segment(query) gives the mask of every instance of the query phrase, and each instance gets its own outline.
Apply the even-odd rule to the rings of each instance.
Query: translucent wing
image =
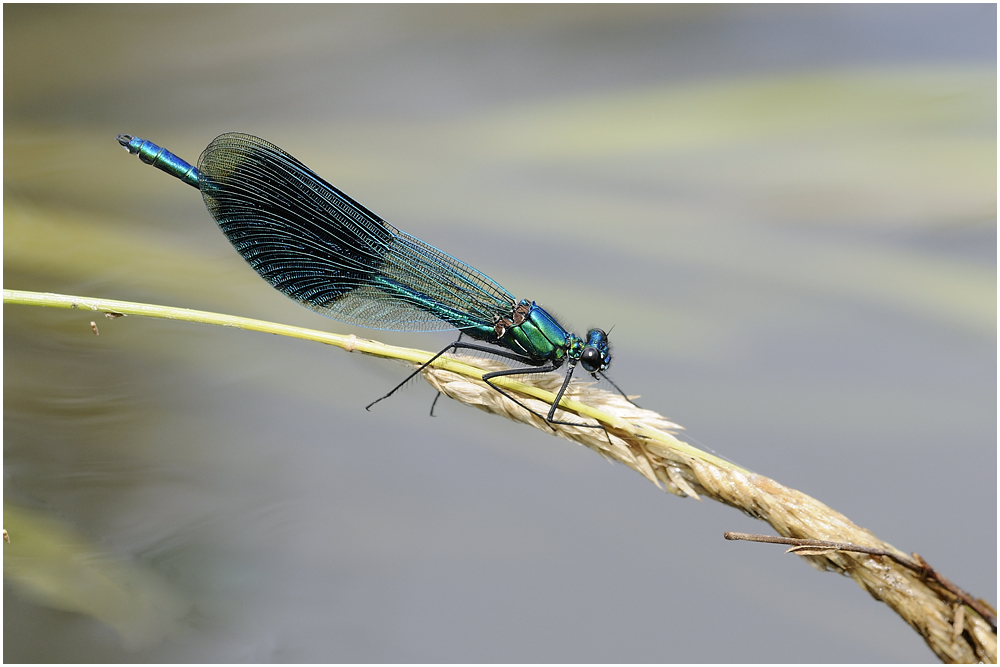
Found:
[[[200,190],[209,211],[238,252],[272,286],[312,310],[341,321],[374,329],[432,331],[474,327],[492,327],[497,316],[509,316],[515,302],[512,296],[493,280],[471,267],[386,223],[276,146],[251,135],[232,133],[218,137],[203,151],[198,164]]]

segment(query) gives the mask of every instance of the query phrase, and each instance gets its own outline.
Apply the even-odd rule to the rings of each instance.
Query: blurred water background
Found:
[[[535,299],[575,330],[614,326],[612,377],[643,404],[686,426],[688,439],[825,502],[905,551],[916,551],[958,584],[996,603],[996,5],[644,6],[59,6],[4,5],[4,287],[133,300],[233,313],[438,350],[451,335],[371,332],[330,321],[297,306],[260,280],[219,233],[195,191],[125,154],[114,135],[136,133],[193,162],[213,137],[227,131],[249,132],[276,143],[393,224],[483,270],[519,298]],[[4,505],[4,660],[10,662],[274,661],[423,662],[920,662],[934,659],[917,634],[846,578],[817,573],[779,548],[722,541],[723,530],[766,532],[769,528],[721,505],[673,497],[580,447],[444,400],[428,419],[432,390],[420,381],[368,413],[363,408],[406,374],[404,366],[297,341],[211,327],[129,318],[110,321],[81,312],[4,306]]]

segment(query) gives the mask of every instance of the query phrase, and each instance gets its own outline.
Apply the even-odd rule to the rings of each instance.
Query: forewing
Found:
[[[492,326],[495,316],[508,314],[514,302],[512,296],[488,277],[456,259],[394,228],[327,182],[280,148],[253,136],[234,133],[218,136],[202,153],[198,165],[200,186],[206,206],[234,247],[254,269],[275,288],[316,312],[351,324],[385,330],[444,330],[473,326]]]

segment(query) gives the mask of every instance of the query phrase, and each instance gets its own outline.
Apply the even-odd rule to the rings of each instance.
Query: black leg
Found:
[[[483,345],[467,343],[456,340],[455,342],[444,348],[415,370],[389,392],[366,406],[366,410],[370,410],[373,405],[391,396],[414,377],[421,372],[446,352],[450,350],[467,349],[485,352],[515,361],[531,365],[537,365],[537,361],[529,357]],[[528,369],[524,372],[538,372],[540,371]]]
[[[563,423],[551,420],[551,409],[549,418],[533,410],[495,384],[490,381],[493,379],[499,377],[551,372],[558,369],[560,365],[554,364],[549,364],[551,365],[532,368],[521,368],[490,372],[483,375],[481,379],[494,390],[526,410],[535,415],[544,419],[549,423]]]
[[[575,426],[590,428],[600,428],[605,434],[609,446],[613,446],[608,429],[599,423],[593,425],[584,423],[563,421],[554,419],[555,413],[569,384],[575,369],[575,362],[570,362],[563,382],[555,398],[545,419],[548,424],[555,424]],[[505,392],[499,387],[490,382],[491,378],[538,372],[550,372],[558,369],[558,365],[553,364],[549,367],[532,369],[513,369],[506,371],[499,371],[482,375],[482,379],[494,389],[506,397],[535,415],[541,417],[539,413],[535,412]]]
[[[570,362],[564,380],[548,413],[544,418],[547,423],[592,428],[600,428],[605,432],[610,446],[612,444],[606,428],[601,423],[591,424],[558,420],[554,418],[556,411],[569,384],[576,366],[575,362]],[[553,364],[545,367],[522,369],[512,369],[484,374],[482,378],[489,386],[520,406],[537,416],[543,416],[531,409],[490,381],[492,379],[498,377],[554,371],[558,369],[559,365]]]
[[[552,372],[558,369],[563,363],[551,363],[547,366],[538,364],[537,360],[525,356],[488,346],[462,342],[460,338],[437,353],[409,375],[388,393],[366,406],[367,411],[377,403],[391,396],[410,380],[426,368],[447,351],[451,350],[466,349],[484,352],[529,365],[529,368],[521,368],[498,371],[483,374],[481,379],[494,390],[533,414],[545,419],[547,423],[592,428],[599,428],[604,431],[611,446],[610,436],[602,423],[590,424],[563,421],[554,419],[555,413],[575,370],[576,363],[572,362],[568,365],[565,378],[547,415],[543,416],[527,406],[490,381],[494,378],[508,376]],[[431,412],[433,416],[433,403]]]
[[[429,414],[432,417],[434,417],[434,410],[437,402],[441,395],[441,391],[437,391],[434,399],[433,399]],[[463,334],[460,330],[458,337],[455,342],[461,342]]]
[[[640,407],[629,398],[618,386],[613,380],[605,374],[598,372],[592,373],[596,380],[597,379],[603,379],[610,383],[618,393],[620,393],[623,397],[627,401],[634,406],[638,408]]]
[[[551,406],[548,414],[546,418],[549,422],[556,423],[566,423],[564,422],[557,422],[553,419],[557,408],[560,403],[575,370],[576,363],[570,362],[568,365],[565,378]],[[590,425],[585,425],[589,427]]]

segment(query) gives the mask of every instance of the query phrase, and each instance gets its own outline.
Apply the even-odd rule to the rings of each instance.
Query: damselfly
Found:
[[[598,380],[612,363],[607,333],[595,327],[584,338],[568,331],[535,302],[515,299],[506,289],[476,269],[390,225],[278,147],[251,135],[227,132],[213,140],[199,157],[197,168],[151,142],[125,134],[117,136],[119,143],[142,160],[200,190],[207,208],[231,243],[256,272],[275,288],[310,309],[334,319],[369,328],[398,331],[460,330],[459,338],[429,360],[387,394],[366,407],[387,398],[446,351],[462,349],[487,352],[527,366],[484,373],[482,380],[503,395],[526,408],[521,402],[490,381],[498,377],[555,371],[566,364],[565,378],[545,419],[551,423],[603,428],[599,425],[556,420],[554,415],[578,364]],[[462,335],[489,345],[462,341]]]

